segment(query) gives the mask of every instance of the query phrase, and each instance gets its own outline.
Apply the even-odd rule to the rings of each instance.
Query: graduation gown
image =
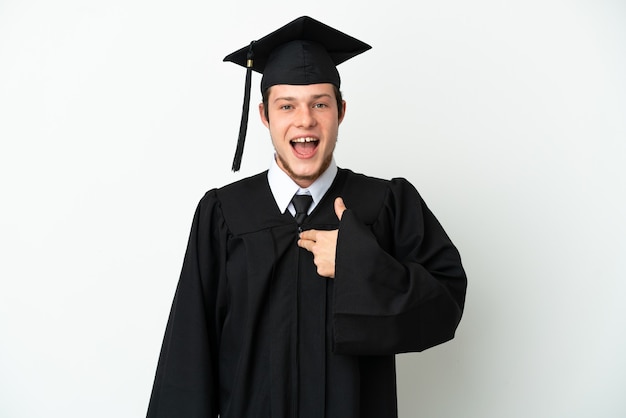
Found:
[[[397,416],[395,354],[423,350],[452,339],[462,315],[465,297],[466,279],[458,251],[412,185],[404,179],[380,180],[340,169],[330,189],[302,225],[302,229],[339,229],[334,280],[318,276],[311,253],[297,246],[298,226],[289,212],[281,214],[270,191],[266,172],[205,193],[197,208],[160,355],[148,412],[150,418],[202,417],[243,418],[388,418]],[[347,208],[339,223],[332,205],[337,196],[343,197]]]

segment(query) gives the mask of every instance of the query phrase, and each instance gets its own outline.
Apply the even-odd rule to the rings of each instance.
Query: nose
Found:
[[[316,123],[316,121],[313,113],[313,109],[305,106],[300,109],[298,116],[298,121],[299,127],[306,128],[313,127]]]

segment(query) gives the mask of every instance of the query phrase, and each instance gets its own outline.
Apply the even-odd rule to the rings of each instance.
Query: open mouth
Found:
[[[297,156],[301,158],[306,158],[312,156],[315,152],[316,149],[319,144],[319,139],[311,137],[303,137],[301,138],[297,138],[290,141],[292,148]]]

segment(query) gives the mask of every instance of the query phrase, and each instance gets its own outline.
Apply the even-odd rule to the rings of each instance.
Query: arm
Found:
[[[466,285],[466,278],[458,252],[439,223],[413,187],[403,179],[391,181],[389,191],[378,219],[374,225],[367,226],[360,222],[354,210],[335,210],[340,221],[339,231],[307,231],[303,233],[300,245],[313,252],[319,275],[334,277],[334,349],[336,353],[381,355],[423,350],[453,338],[463,311]],[[335,251],[331,233],[337,234]],[[320,243],[330,242],[324,250]]]
[[[218,238],[214,228],[210,228],[214,216],[215,205],[206,204],[204,198],[196,210],[182,269],[166,329],[147,415],[149,418],[182,416],[187,417],[217,417],[218,413],[216,358],[216,324],[214,310],[217,288],[216,284],[218,272],[216,258]]]

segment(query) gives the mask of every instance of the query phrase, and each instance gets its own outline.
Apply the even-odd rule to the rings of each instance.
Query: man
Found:
[[[162,348],[148,412],[149,417],[200,417],[387,418],[397,416],[395,354],[423,350],[451,339],[461,318],[465,299],[466,279],[458,252],[413,186],[404,179],[380,180],[338,168],[332,156],[347,104],[341,99],[338,64],[370,48],[366,44],[310,18],[304,16],[225,58],[248,68],[247,85],[251,69],[262,73],[263,102],[259,107],[262,122],[269,130],[276,156],[268,171],[206,193],[198,205]],[[238,170],[247,120],[246,103],[234,166]]]

